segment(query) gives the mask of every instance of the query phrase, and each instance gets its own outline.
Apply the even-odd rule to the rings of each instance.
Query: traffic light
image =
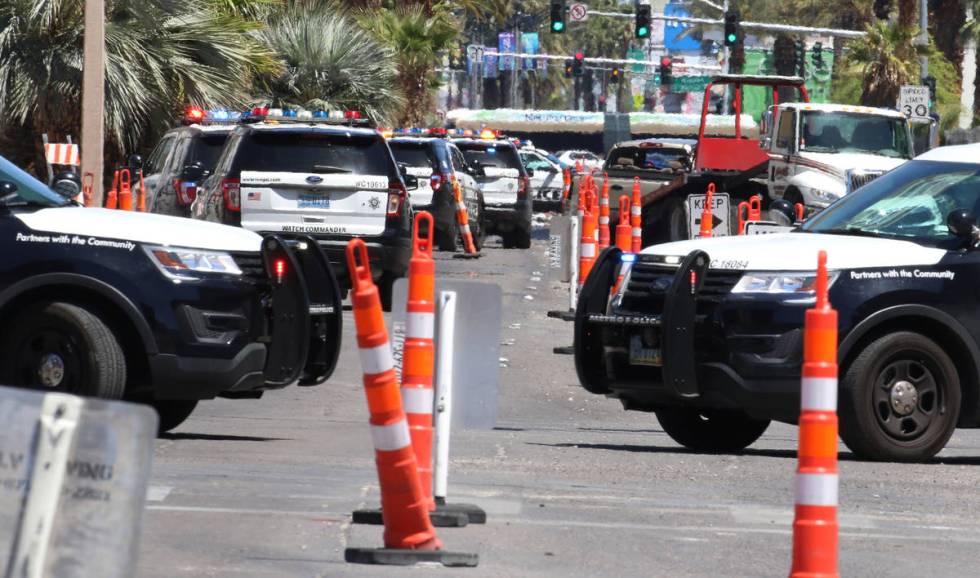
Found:
[[[557,0],[551,2],[550,7],[551,27],[550,29],[552,33],[559,34],[564,33],[566,26],[565,17],[566,11],[565,0]]]
[[[672,82],[672,59],[668,56],[663,56],[661,59],[660,71],[661,86],[669,86]]]
[[[573,76],[578,77],[582,77],[584,70],[584,54],[581,52],[576,52],[574,56],[572,71]]]
[[[823,49],[822,42],[817,42],[813,44],[812,53],[812,60],[814,64],[818,69],[822,69],[824,66],[823,53]]]
[[[619,83],[622,75],[621,69],[617,67],[613,67],[610,73],[609,82],[614,84]]]
[[[739,35],[739,27],[740,13],[734,10],[730,10],[724,13],[724,44],[727,46],[733,46],[737,43]]]
[[[564,74],[565,78],[572,78],[574,71],[574,61],[571,59],[566,59],[564,65]]]
[[[801,40],[794,41],[795,65],[798,74],[801,78],[805,76],[805,43]]]
[[[635,30],[634,28],[635,37],[639,39],[646,39],[650,37],[651,29],[651,8],[649,4],[641,4],[637,3],[635,11]]]
[[[936,81],[935,77],[928,76],[922,79],[922,83],[929,88],[930,100],[930,107],[936,102]]]

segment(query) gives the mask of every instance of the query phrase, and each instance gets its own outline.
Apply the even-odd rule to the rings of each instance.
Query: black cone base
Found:
[[[473,504],[448,504],[437,499],[436,504],[436,509],[435,513],[454,514],[466,515],[469,524],[486,524],[486,512],[478,506]]]
[[[437,510],[429,512],[430,521],[434,527],[465,527],[470,520],[466,513],[453,511],[441,512],[437,507]],[[352,521],[354,524],[377,525],[383,525],[383,521],[382,514],[380,509],[363,509],[352,512]]]
[[[552,310],[547,312],[547,317],[559,319],[565,321],[575,321],[575,310],[568,310],[564,311],[560,310]]]
[[[553,354],[564,355],[574,355],[575,351],[574,346],[563,346],[559,347],[553,347]]]
[[[478,563],[478,555],[474,553],[453,552],[440,550],[423,550],[372,548],[346,548],[345,553],[345,561],[351,563],[381,565],[393,565],[406,566],[425,562],[441,564],[448,567],[476,567]]]
[[[477,259],[483,256],[480,252],[474,253],[468,253],[462,252],[464,253],[457,253],[453,255],[453,259]]]

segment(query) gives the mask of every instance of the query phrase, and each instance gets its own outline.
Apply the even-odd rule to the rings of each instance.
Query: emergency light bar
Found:
[[[265,121],[281,123],[295,122],[300,123],[346,124],[351,125],[357,124],[369,126],[370,122],[361,111],[328,111],[320,110],[314,111],[264,107],[255,107],[239,115],[242,122],[252,123]]]

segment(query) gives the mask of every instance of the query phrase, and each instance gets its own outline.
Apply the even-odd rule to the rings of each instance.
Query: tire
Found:
[[[784,192],[783,199],[793,204],[805,204],[803,197],[799,190],[794,187],[790,187]]]
[[[514,248],[514,231],[503,233],[501,235],[502,247],[505,249],[510,249]]]
[[[765,432],[769,425],[770,421],[754,419],[741,412],[732,410],[705,410],[693,408],[668,408],[655,411],[657,418],[664,430],[673,440],[689,449],[704,452],[738,452],[752,444]]]
[[[151,405],[156,411],[159,417],[158,433],[161,434],[171,431],[183,423],[192,413],[198,404],[198,400],[156,400]]]
[[[906,462],[928,460],[943,448],[955,429],[961,405],[960,379],[952,360],[940,345],[921,334],[910,332],[894,332],[878,338],[863,349],[846,370],[840,392],[840,438],[858,456],[870,460]]]
[[[688,222],[686,213],[684,209],[684,201],[675,197],[668,200],[664,209],[664,219],[663,224],[664,236],[663,241],[668,242],[683,240],[687,240],[691,237],[688,228]]]
[[[393,287],[396,277],[392,274],[385,272],[379,279],[377,283],[382,310],[386,312],[390,312],[392,308],[393,296]]]
[[[484,245],[487,234],[486,229],[486,224],[482,205],[481,205],[475,222],[471,223],[471,232],[473,235],[474,244],[477,251],[481,251]]]
[[[531,234],[530,230],[517,229],[512,232],[512,245],[519,249],[529,249],[531,245]]]
[[[460,247],[460,234],[459,227],[454,220],[452,227],[448,230],[436,230],[435,235],[435,243],[440,251],[453,252],[457,252]]]
[[[63,302],[49,302],[32,307],[17,317],[8,327],[18,329],[9,332],[3,340],[0,369],[6,384],[45,391],[59,391],[79,395],[109,399],[120,399],[125,391],[127,368],[124,354],[114,333],[99,317],[83,307]]]

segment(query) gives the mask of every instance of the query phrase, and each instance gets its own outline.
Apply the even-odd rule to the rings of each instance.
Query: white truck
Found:
[[[888,109],[834,104],[815,104],[798,102],[778,104],[765,113],[761,123],[762,135],[760,146],[769,153],[770,159],[766,179],[770,199],[782,198],[792,203],[803,203],[809,212],[820,210],[841,197],[903,163],[914,156],[913,142],[908,121],[900,112]]]

